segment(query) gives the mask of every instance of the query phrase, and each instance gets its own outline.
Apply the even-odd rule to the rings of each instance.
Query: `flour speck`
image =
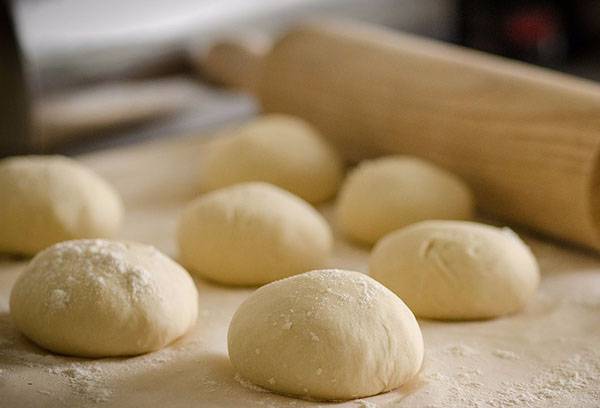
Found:
[[[267,393],[268,391],[263,388],[256,385],[245,379],[238,373],[236,373],[234,377],[234,380],[240,384],[243,387],[250,390],[263,393]]]
[[[50,311],[54,311],[64,309],[67,305],[69,301],[69,295],[65,290],[61,289],[55,289],[51,291],[49,301],[48,307]]]
[[[491,353],[495,356],[502,359],[509,360],[518,360],[519,356],[515,353],[511,351],[499,349],[496,349]]]

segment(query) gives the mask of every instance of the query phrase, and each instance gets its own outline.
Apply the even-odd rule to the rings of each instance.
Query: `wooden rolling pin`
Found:
[[[226,83],[247,89],[256,94],[265,112],[284,112],[305,118],[331,139],[350,160],[391,153],[411,154],[429,159],[455,172],[467,180],[475,191],[478,205],[482,211],[559,238],[600,250],[600,186],[598,156],[600,140],[600,88],[599,84],[458,47],[378,28],[352,23],[328,23],[301,27],[291,31],[276,42],[270,51],[263,46],[224,43],[213,48],[202,62],[205,71]]]

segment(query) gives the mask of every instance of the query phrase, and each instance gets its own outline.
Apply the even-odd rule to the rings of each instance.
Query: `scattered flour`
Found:
[[[531,408],[568,405],[570,401],[600,401],[600,360],[595,352],[575,354],[558,364],[542,369],[532,377],[519,380],[502,381],[499,388],[490,389],[483,380],[486,370],[469,368],[462,366],[456,367],[457,372],[451,375],[438,372],[431,372],[424,375],[424,380],[434,386],[428,390],[437,390],[434,396],[438,403],[428,404],[428,408],[457,407],[488,407],[501,408],[508,407]],[[505,350],[497,349],[492,351],[491,355],[516,364],[520,358],[515,353]],[[461,358],[465,356],[464,349],[453,346],[442,350],[445,353]],[[493,370],[493,363],[484,364],[489,370]],[[482,355],[478,353],[466,353],[473,356]],[[600,406],[599,404],[583,406]],[[425,390],[426,394],[432,392]]]
[[[584,326],[588,332],[598,307],[597,299],[587,298],[577,301],[559,303],[550,297],[545,304],[558,305],[533,317],[525,314],[490,322],[472,323],[464,329],[465,335],[457,329],[462,325],[440,324],[442,335],[436,338],[441,347],[435,350],[429,349],[426,358],[426,368],[422,376],[426,385],[415,394],[417,403],[424,396],[431,399],[425,404],[411,404],[403,398],[394,404],[379,403],[383,406],[427,406],[431,408],[462,407],[475,407],[538,408],[555,406],[598,407],[600,399],[600,354],[591,341],[597,338],[597,332],[585,333],[578,331]],[[190,349],[171,347],[147,355],[121,360],[82,361],[43,353],[24,342],[10,326],[8,315],[0,316],[0,357],[2,367],[0,376],[13,375],[19,366],[39,369],[66,382],[72,393],[89,402],[80,405],[91,406],[93,402],[111,402],[112,395],[108,386],[116,377],[112,376],[112,369],[118,366],[119,375],[125,372],[135,375],[155,368],[159,365],[182,359]],[[533,327],[543,318],[544,333],[549,332],[555,344],[560,343],[561,354],[567,357],[552,364],[544,360],[532,360],[528,349],[538,341],[535,336],[541,324]],[[305,406],[305,401],[283,399],[245,380],[237,373],[234,380],[248,391],[266,393],[253,400],[258,407]],[[229,380],[218,381],[210,373],[196,383],[205,391],[220,393],[225,389],[240,388],[237,384]],[[69,303],[68,288],[78,277],[74,273],[70,280],[58,287],[50,300],[57,309]],[[361,282],[357,282],[357,298],[333,298],[338,302],[353,301],[362,298],[366,304],[374,299],[363,291]],[[347,405],[368,408],[378,407],[374,403],[364,400],[355,400]],[[54,393],[54,389],[42,387],[36,391],[41,399]],[[227,314],[215,308],[210,320],[220,324],[219,318]],[[486,340],[502,333],[507,334],[500,344],[495,337],[491,349]],[[503,381],[495,379],[502,372],[495,370],[496,365],[509,370]],[[304,318],[318,318],[318,310],[307,311]],[[567,318],[587,323],[569,326]],[[518,347],[509,342],[519,338],[526,339]],[[320,341],[315,333],[306,332],[315,341]],[[457,340],[466,338],[468,330],[468,346]],[[193,361],[201,364],[204,360],[196,355]],[[102,285],[104,279],[99,275],[97,285]],[[427,371],[428,359],[430,369],[435,367],[435,372]],[[590,265],[597,267],[597,261],[589,261]],[[209,317],[209,312],[201,312],[201,316]],[[438,336],[437,328],[430,332]],[[199,348],[198,344],[190,344],[192,348]],[[487,325],[485,332],[479,326]],[[565,266],[573,266],[570,260]],[[281,325],[285,320],[279,320],[277,324]],[[574,350],[570,356],[567,350]]]
[[[67,276],[44,272],[40,279],[45,279],[45,287],[53,288],[47,305],[51,311],[59,311],[68,306],[72,288],[79,285],[89,285],[100,291],[113,290],[106,284],[109,282],[126,287],[133,299],[138,299],[141,294],[148,292],[156,292],[152,279],[145,269],[127,260],[128,243],[95,239],[74,241],[66,241],[55,245],[51,257],[42,252],[31,261],[31,266],[36,265],[39,271],[60,270],[65,272]],[[148,247],[148,256],[159,261],[165,256],[152,247]]]
[[[497,349],[492,352],[493,355],[502,359],[509,360],[518,360],[519,356],[515,353],[511,351],[499,349]]]
[[[71,386],[72,390],[81,396],[93,402],[105,402],[109,400],[112,392],[103,386],[103,371],[99,366],[92,363],[88,364],[78,363],[74,363],[64,366],[52,367],[45,369],[48,373],[61,376],[67,380]]]
[[[378,405],[372,402],[367,401],[362,399],[359,399],[354,401],[357,405],[360,408],[378,408]]]
[[[212,392],[210,393],[217,391],[219,383],[217,381],[209,379],[203,379],[202,381],[202,385],[203,385],[207,388],[203,391],[210,392]]]
[[[600,393],[598,389],[600,382],[600,363],[595,356],[576,354],[559,365],[546,370],[535,376],[528,382],[504,382],[505,388],[499,391],[495,397],[488,402],[488,406],[497,407],[536,407],[542,405],[548,406],[553,405],[552,400],[568,398],[576,392],[580,396],[587,393],[589,398],[600,401]]]
[[[256,392],[266,393],[270,392],[269,391],[261,387],[260,387],[245,379],[238,373],[236,373],[234,377],[234,380],[240,384],[241,386],[245,388]]]
[[[445,353],[453,356],[460,357],[465,357],[469,356],[478,355],[479,353],[477,350],[471,347],[467,346],[463,344],[459,344],[457,345],[453,345],[444,349]]]
[[[65,290],[61,289],[54,289],[51,293],[49,301],[49,305],[47,305],[52,312],[57,310],[64,309],[69,301],[70,296]]]

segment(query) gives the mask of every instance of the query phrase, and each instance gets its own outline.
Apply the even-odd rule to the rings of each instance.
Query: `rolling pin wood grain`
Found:
[[[312,123],[337,145],[347,159],[355,161],[372,156],[395,153],[415,155],[429,159],[455,172],[467,180],[475,191],[480,209],[510,222],[526,226],[559,238],[600,250],[600,185],[598,155],[600,140],[600,84],[459,47],[360,24],[339,22],[304,26],[288,32],[260,57],[256,53],[256,47],[246,47],[242,44],[215,47],[221,52],[208,52],[202,64],[211,76],[256,93],[265,112],[282,112],[300,116]],[[236,73],[236,81],[227,80],[233,69]],[[239,69],[247,63],[252,69]]]

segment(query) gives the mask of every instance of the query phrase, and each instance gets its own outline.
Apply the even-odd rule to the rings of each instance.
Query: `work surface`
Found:
[[[540,407],[555,406],[600,407],[600,257],[575,250],[569,250],[524,236],[542,266],[542,284],[535,298],[523,313],[494,320],[456,323],[419,320],[425,342],[425,359],[422,371],[416,380],[396,391],[370,398],[342,403],[351,407]],[[184,337],[160,351],[131,358],[83,359],[58,356],[36,347],[19,334],[10,320],[8,302],[11,286],[27,261],[0,257],[0,407],[81,407],[276,407],[343,406],[301,400],[279,396],[254,387],[236,375],[227,358],[226,337],[229,322],[236,308],[254,290],[224,287],[197,280],[199,295],[199,317],[196,327]],[[80,159],[110,181],[120,192],[126,203],[125,225],[120,238],[150,243],[176,259],[175,228],[177,218],[185,203],[198,195],[198,170],[205,143],[202,137],[183,137],[85,156]],[[366,272],[368,251],[348,244],[338,237],[331,266]],[[326,204],[321,210],[330,218],[331,208]]]

